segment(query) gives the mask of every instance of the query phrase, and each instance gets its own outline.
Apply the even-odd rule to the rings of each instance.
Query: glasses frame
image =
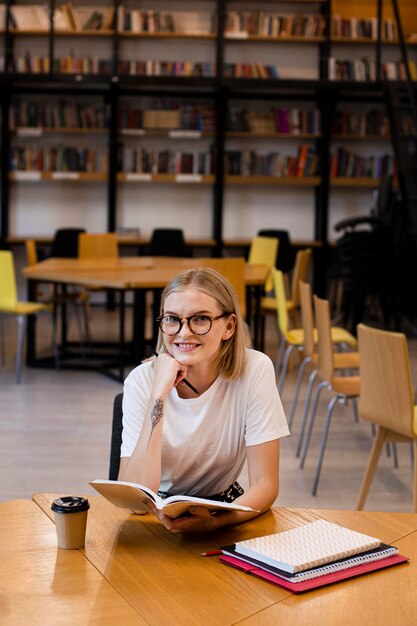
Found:
[[[162,329],[161,324],[162,320],[167,316],[163,315],[156,318],[156,321],[162,333],[168,336],[175,336],[180,333],[185,322],[186,322],[191,332],[196,335],[200,336],[208,334],[212,328],[213,322],[224,317],[231,315],[230,313],[221,313],[223,314],[213,317],[208,315],[200,314],[195,314],[191,316],[187,317],[181,317],[173,315],[169,315],[169,317],[174,317],[180,322],[180,326],[177,332],[171,334],[167,333]],[[190,327],[190,321],[195,317],[206,317],[210,321],[210,325],[207,331],[203,333],[197,333]]]

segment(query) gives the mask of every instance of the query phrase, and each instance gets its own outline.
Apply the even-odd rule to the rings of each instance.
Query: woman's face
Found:
[[[202,335],[194,334],[185,319],[178,334],[171,336],[163,334],[163,338],[166,348],[171,355],[182,364],[190,366],[204,363],[215,362],[221,343],[233,335],[235,328],[236,318],[233,314],[213,321],[209,333]],[[165,299],[163,315],[169,314],[182,318],[193,316],[197,314],[206,315],[212,318],[224,314],[216,299],[195,288],[190,288],[172,293]]]

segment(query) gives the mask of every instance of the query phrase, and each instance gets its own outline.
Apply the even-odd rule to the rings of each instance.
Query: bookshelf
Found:
[[[254,0],[199,0],[157,1],[76,0],[58,5],[18,1],[2,5],[10,18],[0,39],[6,71],[0,75],[2,113],[1,174],[1,233],[3,244],[7,238],[40,233],[65,225],[66,215],[55,207],[68,200],[75,208],[74,219],[90,231],[113,230],[117,227],[139,227],[146,238],[154,226],[182,225],[189,237],[215,239],[218,251],[224,239],[249,238],[261,227],[287,228],[298,238],[327,242],[333,220],[368,209],[379,178],[372,176],[331,176],[332,156],[339,148],[362,159],[391,155],[388,128],[370,130],[364,111],[384,110],[384,86],[371,80],[370,63],[374,60],[376,2],[370,0],[268,1],[261,6]],[[383,63],[396,65],[399,56],[391,11],[385,8]],[[328,59],[351,60],[360,74],[333,81]],[[417,31],[417,11],[412,0],[399,0],[409,40]],[[37,150],[37,164],[50,160],[57,151],[60,168],[28,167]],[[337,119],[346,108],[350,127],[328,127],[333,116]],[[28,121],[22,116],[30,103],[35,120]],[[412,63],[416,61],[417,46],[412,45]],[[348,104],[352,94],[357,104]],[[21,168],[14,167],[19,155]]]

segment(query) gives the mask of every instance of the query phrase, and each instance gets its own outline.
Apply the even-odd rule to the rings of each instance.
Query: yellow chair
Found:
[[[1,277],[0,286],[0,314],[9,314],[17,316],[18,326],[18,334],[16,358],[16,382],[20,384],[23,364],[23,349],[26,321],[28,315],[34,314],[44,311],[51,312],[51,307],[44,303],[40,303],[24,301],[19,301],[17,297],[17,290],[13,254],[9,251],[0,251],[0,273]],[[55,334],[53,325],[53,345],[55,358],[57,361]]]
[[[312,495],[316,495],[317,491],[326,444],[333,410],[337,402],[344,402],[349,398],[355,399],[359,396],[360,388],[360,376],[344,376],[336,375],[335,358],[332,341],[331,332],[330,305],[328,301],[314,296],[315,313],[318,335],[318,346],[317,369],[318,375],[321,381],[316,390],[312,411],[310,415],[308,430],[300,465],[303,469],[310,441],[320,395],[323,387],[335,393],[328,404],[325,425],[323,431],[319,456],[313,484]]]
[[[414,403],[414,395],[411,376],[406,336],[401,333],[385,331],[358,324],[358,334],[360,361],[361,391],[359,398],[359,416],[377,426],[377,431],[358,499],[357,510],[363,509],[383,445],[389,442],[412,442],[414,455],[413,480],[413,511],[417,513],[417,407]]]
[[[268,275],[265,282],[265,292],[267,293],[273,290],[273,281],[271,273],[273,268],[275,267],[279,243],[277,238],[257,236],[252,239],[249,252],[248,263],[254,265],[259,264],[266,265],[271,268],[271,272]]]
[[[291,287],[289,298],[286,297],[286,305],[288,313],[292,319],[292,323],[294,327],[300,327],[300,321],[298,313],[300,304],[299,285],[300,280],[307,283],[310,269],[312,252],[313,251],[309,248],[297,251],[294,269],[292,276]],[[261,301],[261,310],[264,312],[271,311],[275,311],[277,306],[275,295],[265,296]]]
[[[201,265],[205,267],[211,267],[226,277],[233,286],[236,292],[241,310],[242,315],[245,320],[246,316],[246,297],[245,274],[245,262],[244,258],[202,258],[198,260]]]
[[[78,258],[117,258],[119,253],[118,248],[118,241],[115,233],[101,233],[97,234],[85,233],[80,233],[78,241]]]

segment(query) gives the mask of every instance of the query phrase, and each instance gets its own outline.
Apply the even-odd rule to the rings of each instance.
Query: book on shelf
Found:
[[[266,38],[271,37],[275,38],[296,36],[308,38],[311,37],[319,37],[323,35],[325,27],[325,19],[320,15],[312,15],[298,13],[294,14],[279,14],[263,11],[228,11],[226,15],[225,26],[225,35],[232,38],[240,35],[262,37]]]
[[[342,17],[339,15],[334,15],[332,21],[332,34],[334,37],[350,39],[368,39],[372,41],[377,39],[377,32],[378,22],[376,17],[367,18],[351,17]],[[395,41],[399,38],[396,24],[394,20],[390,18],[384,18],[382,22],[381,36],[384,41]]]
[[[119,32],[127,32],[140,34],[147,33],[155,34],[164,33],[202,36],[209,35],[214,33],[214,18],[213,14],[207,12],[187,11],[163,11],[131,9],[119,5],[117,12],[117,27]]]
[[[10,9],[10,14],[12,25],[15,30],[22,31],[47,32],[50,27],[50,22],[48,8],[46,5],[19,5],[11,4]]]
[[[192,507],[199,506],[203,507],[210,511],[232,510],[249,512],[254,510],[251,508],[233,503],[215,501],[195,496],[179,495],[174,495],[164,499],[157,495],[154,491],[147,487],[136,483],[121,481],[103,480],[97,479],[88,483],[104,497],[117,507],[131,510],[135,512],[148,512],[147,503],[150,500],[155,506],[159,510],[169,517],[175,518],[188,512]]]
[[[338,110],[335,114],[332,130],[332,134],[345,135],[362,136],[365,138],[370,136],[383,137],[389,137],[389,124],[387,115],[382,110],[372,109],[364,113],[360,113],[344,110]]]
[[[250,557],[267,565],[271,565],[290,574],[294,574],[339,560],[354,556],[378,548],[382,542],[377,538],[351,530],[325,520],[317,520],[290,530],[246,540],[234,544],[235,556]]]

